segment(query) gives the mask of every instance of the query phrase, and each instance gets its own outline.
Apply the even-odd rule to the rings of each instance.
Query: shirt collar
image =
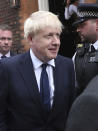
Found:
[[[44,63],[38,59],[33,52],[31,48],[30,51],[30,53],[31,59],[35,70],[36,69],[38,68]],[[55,63],[53,58],[52,60],[48,61],[47,63],[52,66],[55,67]]]
[[[93,45],[96,50],[98,50],[98,39]]]
[[[6,54],[5,55],[6,57],[10,57],[10,51]],[[0,53],[0,59],[2,55],[4,55]]]

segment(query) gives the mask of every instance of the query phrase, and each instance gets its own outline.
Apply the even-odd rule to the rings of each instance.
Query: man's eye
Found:
[[[55,37],[60,38],[60,34],[59,33],[55,34],[50,33],[50,34],[43,36],[48,39],[53,38]]]
[[[56,34],[58,38],[60,38],[60,34],[56,33],[58,34]]]
[[[12,38],[1,37],[0,40],[4,40],[3,41],[7,39],[9,41],[13,40],[12,39]]]
[[[6,38],[2,37],[1,36],[0,40],[6,40]]]
[[[49,39],[50,38],[54,35],[48,34],[50,35],[45,35],[45,38]]]
[[[11,38],[7,38],[9,41],[12,40]]]

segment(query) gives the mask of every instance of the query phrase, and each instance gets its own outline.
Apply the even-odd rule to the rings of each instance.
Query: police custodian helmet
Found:
[[[73,24],[73,26],[77,26],[78,24],[83,22],[89,19],[97,19],[98,17],[98,4],[94,4],[88,3],[90,4],[84,3],[82,3],[78,5],[78,15],[76,20]]]

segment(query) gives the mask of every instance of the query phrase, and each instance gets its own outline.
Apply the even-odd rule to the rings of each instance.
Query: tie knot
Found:
[[[4,55],[2,55],[1,58],[6,58],[6,56]]]
[[[42,64],[43,71],[44,69],[45,71],[48,64],[46,63]]]

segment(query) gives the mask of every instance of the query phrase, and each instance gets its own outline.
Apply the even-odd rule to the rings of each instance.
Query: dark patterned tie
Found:
[[[47,64],[42,64],[42,69],[40,81],[40,93],[42,102],[45,110],[48,111],[50,110],[50,95],[49,82],[48,75],[46,71]]]

